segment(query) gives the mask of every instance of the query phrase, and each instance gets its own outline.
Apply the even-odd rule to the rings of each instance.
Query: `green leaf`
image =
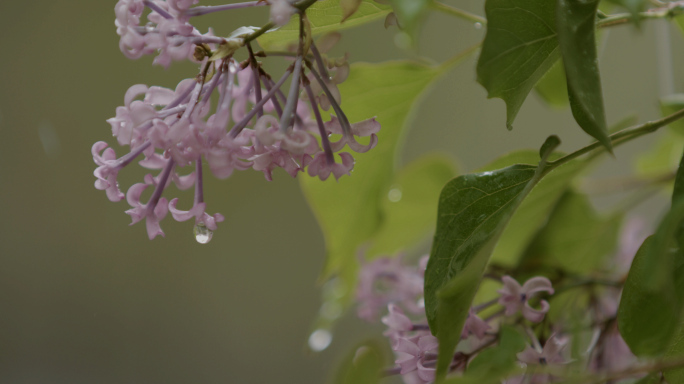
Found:
[[[422,22],[429,8],[431,0],[389,0],[392,6],[402,29],[411,39],[412,43],[415,43]]]
[[[552,210],[565,191],[570,185],[573,179],[583,171],[590,164],[589,160],[580,159],[564,164],[545,176],[531,192],[529,198],[524,200],[513,216],[510,223],[504,231],[492,256],[492,262],[512,267],[516,266],[521,257],[539,229],[543,226]],[[533,151],[520,151],[509,155],[487,166],[484,170],[490,170],[509,165],[514,162],[528,164],[532,164],[539,156]]]
[[[380,209],[382,213],[382,220],[379,231],[372,237],[372,244],[365,255],[369,258],[379,255],[392,255],[417,244],[433,231],[437,216],[437,204],[441,188],[457,174],[452,160],[446,156],[436,155],[429,155],[418,159],[401,170],[382,198]]]
[[[334,384],[376,384],[380,382],[380,373],[384,366],[384,362],[382,348],[375,342],[367,342],[358,347],[344,359],[343,363],[338,370],[333,381]]]
[[[673,338],[670,346],[665,356],[669,358],[684,358],[684,322],[680,322],[677,330]],[[684,383],[684,367],[681,368],[664,371],[663,374],[668,383]],[[684,272],[684,268],[682,268],[678,276],[682,276]]]
[[[354,170],[350,176],[343,176],[337,183],[332,178],[324,182],[311,177],[300,177],[300,184],[307,200],[319,222],[326,242],[327,258],[321,279],[325,280],[335,275],[339,277],[338,294],[330,295],[331,305],[344,308],[349,304],[355,287],[358,264],[357,253],[359,246],[372,238],[379,230],[383,221],[382,211],[388,191],[394,181],[395,158],[409,120],[412,109],[421,94],[441,72],[435,68],[404,61],[377,64],[353,63],[348,80],[340,85],[345,113],[353,123],[376,115],[382,127],[378,134],[379,142],[376,148],[364,154],[354,154],[356,161]]]
[[[608,135],[603,102],[597,56],[595,32],[595,25],[596,13],[599,1],[557,0],[557,18],[556,22],[561,55],[566,73],[569,101],[574,118],[583,130],[604,145],[608,150],[612,152],[612,145]]]
[[[477,81],[487,89],[489,98],[498,97],[505,101],[507,108],[507,127],[511,129],[514,120],[529,92],[551,67],[558,58],[558,44],[556,30],[556,20],[555,5],[553,1],[545,0],[486,0],[485,7],[487,21],[487,31],[477,66]]]
[[[651,149],[638,156],[635,166],[638,174],[644,176],[661,176],[674,171],[679,163],[680,156],[684,148],[684,137],[676,134],[668,130],[653,144]]]
[[[684,108],[684,94],[677,94],[663,97],[660,101],[661,112],[663,116],[667,116],[676,112]],[[680,135],[684,136],[684,121],[678,120],[669,125],[670,129]]]
[[[350,28],[371,22],[375,20],[382,19],[391,11],[391,6],[380,4],[372,0],[362,0],[356,12],[342,23],[343,15],[343,11],[340,4],[340,0],[327,0],[325,1],[318,1],[308,8],[306,12],[308,18],[311,25],[311,31],[314,36],[329,32]],[[257,39],[258,43],[266,50],[275,50],[284,48],[290,43],[296,41],[299,35],[299,22],[297,17],[293,17],[286,25],[276,30],[266,33]]]
[[[678,27],[680,31],[684,33],[684,14],[679,14],[681,15],[676,16],[673,18]]]
[[[448,379],[443,382],[445,384],[499,384],[503,378],[509,376],[517,367],[517,359],[516,354],[520,352],[525,348],[527,338],[513,327],[503,325],[499,333],[499,345],[483,350],[469,363],[465,376]]]
[[[471,303],[478,287],[481,276],[498,239],[515,210],[543,176],[547,158],[542,158],[539,167],[528,165],[515,165],[496,171],[461,176],[449,182],[442,191],[439,201],[437,227],[428,265],[425,275],[425,295],[426,313],[431,330],[440,341],[436,376],[444,378],[449,366]],[[549,143],[558,143],[557,138],[551,137],[542,147],[546,155],[554,149]]]
[[[561,61],[557,61],[551,68],[539,81],[535,86],[535,90],[542,99],[552,107],[557,108],[564,108],[569,105],[566,75]]]
[[[622,214],[613,215],[605,218],[598,215],[586,196],[568,189],[554,208],[546,225],[537,235],[526,252],[526,261],[533,260],[538,264],[549,265],[562,268],[567,271],[577,273],[586,273],[596,269],[602,265],[606,256],[612,252],[616,244],[622,219]]]
[[[683,253],[676,247],[675,236],[684,218],[684,201],[678,201],[662,221],[656,233],[644,242],[637,253],[630,269],[624,288],[618,312],[618,327],[622,336],[634,354],[638,356],[658,356],[665,352],[671,344],[671,340],[679,323],[682,306],[682,296],[684,292],[684,278],[678,277],[676,271],[681,275]]]

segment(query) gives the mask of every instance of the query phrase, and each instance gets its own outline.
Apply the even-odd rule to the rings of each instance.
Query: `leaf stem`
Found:
[[[663,127],[675,121],[684,117],[684,109],[682,109],[666,117],[622,130],[615,133],[609,136],[611,143],[615,146],[652,132],[654,132]],[[557,160],[547,162],[546,173],[559,166],[602,146],[600,142],[595,142]]]
[[[430,4],[434,9],[443,13],[451,15],[465,20],[470,21],[484,25],[487,25],[487,20],[483,17],[476,15],[454,7],[449,5],[444,4],[438,1],[434,1]]]
[[[638,14],[640,19],[657,19],[676,16],[684,12],[684,2],[680,1],[670,3],[662,8],[652,9]],[[625,24],[633,21],[633,15],[629,13],[619,13],[621,14],[610,15],[607,17],[597,21],[596,26],[598,28],[608,27],[618,25]]]
[[[276,26],[276,24],[272,22],[269,22],[253,33],[243,38],[244,45],[254,40],[270,30]],[[303,0],[303,1],[293,4],[293,7],[297,9],[299,13],[303,13],[307,8],[314,4],[318,0]]]
[[[476,44],[469,47],[453,56],[445,61],[439,65],[438,70],[443,71],[449,70],[452,67],[458,64],[462,61],[478,51],[482,45],[482,41]]]

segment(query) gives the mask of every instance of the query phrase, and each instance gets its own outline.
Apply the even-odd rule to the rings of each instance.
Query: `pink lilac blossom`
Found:
[[[409,338],[400,338],[397,344],[393,349],[397,352],[399,358],[394,362],[400,366],[400,374],[404,375],[405,381],[410,382],[428,383],[435,380],[435,371],[434,364],[439,343],[436,337],[429,335],[423,336],[416,336]],[[408,375],[412,372],[416,372],[414,375]],[[415,380],[420,378],[420,382]]]
[[[567,360],[563,352],[568,343],[567,339],[558,337],[553,334],[546,342],[543,348],[540,348],[535,338],[534,342],[538,345],[535,347],[529,345],[521,352],[516,355],[519,361],[529,366],[542,365],[540,366],[567,364]],[[531,373],[525,375],[515,376],[504,381],[504,384],[521,384],[525,383],[544,384],[554,381],[554,377],[546,373]]]
[[[254,32],[253,28],[241,27],[228,38],[215,37],[211,30],[202,35],[188,21],[193,17],[224,10],[263,5],[259,2],[208,7],[193,7],[199,0],[119,0],[115,6],[117,32],[120,36],[120,48],[127,57],[134,59],[146,54],[157,54],[154,63],[168,67],[173,60],[190,60],[201,64],[201,71],[196,78],[183,80],[174,89],[138,84],[130,87],[124,97],[124,105],[117,108],[115,117],[107,120],[119,145],[129,147],[129,153],[118,158],[113,148],[101,140],[92,146],[97,189],[104,190],[111,201],[121,201],[125,196],[132,208],[127,211],[134,223],[146,219],[149,238],[164,235],[159,222],[169,213],[177,222],[194,219],[196,226],[212,231],[225,219],[220,213],[209,214],[204,199],[202,169],[204,162],[217,178],[227,178],[236,170],[252,169],[262,172],[267,180],[272,180],[274,171],[280,167],[293,177],[303,171],[324,181],[332,174],[336,179],[352,171],[355,161],[350,153],[340,151],[347,146],[354,152],[365,152],[375,146],[380,125],[374,118],[355,124],[350,123],[341,109],[339,96],[330,101],[336,113],[329,122],[324,121],[319,110],[322,102],[313,95],[308,74],[314,71],[312,67],[304,68],[304,58],[300,53],[279,80],[274,82],[263,69],[245,38]],[[117,182],[119,171],[140,157],[140,166],[160,172],[155,176],[147,174],[143,182],[131,186],[125,195]],[[195,200],[188,210],[179,209],[180,199],[161,196],[172,182],[181,190],[195,186]],[[271,16],[280,24],[287,22],[295,8],[289,0],[270,1]],[[326,58],[325,62],[340,70],[334,81],[343,81],[347,70],[346,59],[332,60]],[[232,52],[247,45],[249,59],[241,64],[232,58]],[[316,89],[326,94],[332,93],[324,81],[315,75]],[[155,188],[151,199],[145,203],[140,201],[141,194],[150,186]],[[342,133],[341,141],[331,143],[328,136]],[[183,175],[177,173],[186,166],[194,166],[195,170]],[[291,82],[287,97],[281,89],[289,78]],[[359,144],[355,137],[368,137],[368,145]],[[147,7],[147,23],[141,27],[141,19]],[[318,53],[305,59],[324,60]],[[218,98],[215,109],[211,100],[216,93]],[[222,52],[221,58],[215,60],[216,52]],[[326,50],[330,44],[323,39]],[[312,51],[318,52],[312,42]]]
[[[469,312],[462,331],[461,338],[467,338],[470,334],[474,335],[478,339],[482,339],[486,336],[486,332],[490,330],[492,327],[479,317],[473,309],[471,308]]]
[[[358,302],[357,315],[367,321],[375,321],[383,309],[390,303],[401,306],[408,311],[417,314],[425,311],[418,303],[423,293],[423,272],[418,268],[405,265],[400,258],[381,257],[370,262],[362,264],[357,288],[356,297]]]
[[[528,320],[536,323],[541,321],[546,313],[549,309],[549,305],[547,301],[543,300],[540,301],[540,309],[535,309],[530,306],[529,301],[534,295],[540,292],[554,293],[551,283],[547,278],[541,277],[534,277],[525,282],[522,287],[516,280],[509,276],[504,276],[502,280],[504,284],[502,288],[497,292],[501,294],[498,302],[505,307],[505,315],[510,316],[521,310],[523,315]]]

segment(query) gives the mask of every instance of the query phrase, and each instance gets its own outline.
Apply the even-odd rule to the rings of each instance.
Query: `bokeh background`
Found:
[[[126,202],[113,203],[93,187],[91,144],[102,139],[114,143],[106,119],[113,116],[129,85],[140,83],[173,87],[180,79],[195,76],[196,66],[176,63],[168,70],[152,65],[150,57],[130,62],[119,51],[114,25],[114,0],[0,1],[0,383],[324,383],[342,355],[364,338],[381,336],[382,327],[364,324],[351,316],[341,318],[329,349],[317,354],[305,348],[320,302],[317,277],[325,260],[323,236],[296,182],[281,171],[271,183],[265,181],[261,173],[243,171],[222,182],[208,177],[206,200],[227,218],[208,245],[198,245],[192,237],[192,224],[164,220],[165,239],[148,240],[143,223],[129,227]],[[563,140],[562,150],[570,151],[590,141],[575,125],[568,110],[551,110],[533,93],[523,107],[512,132],[506,131],[503,101],[486,99],[486,92],[474,82],[474,59],[470,59],[437,82],[420,104],[402,153],[403,164],[430,151],[444,151],[458,161],[463,171],[473,170],[509,150],[539,146],[547,135],[558,134]],[[640,32],[628,26],[610,29],[601,48],[601,65],[609,123],[635,113],[642,122],[659,116],[658,96],[682,89],[682,39],[678,30],[647,21]],[[418,53],[438,62],[480,40],[485,32],[464,21],[432,13],[423,32]],[[349,51],[352,61],[378,61],[415,57],[394,45],[396,29],[385,30],[380,21],[346,32],[337,52]],[[194,22],[201,31],[212,25],[218,34],[225,34],[242,25],[262,25],[267,19],[265,8],[209,15]],[[655,139],[649,138],[621,147],[596,170],[597,177],[627,174],[635,156]],[[655,42],[669,34],[673,70],[668,70]],[[665,197],[640,206],[640,214],[657,218],[664,204]],[[444,0],[451,4],[483,15],[482,0]],[[121,173],[122,186],[141,180],[145,172],[133,165]],[[202,5],[221,4],[218,0],[206,1]]]

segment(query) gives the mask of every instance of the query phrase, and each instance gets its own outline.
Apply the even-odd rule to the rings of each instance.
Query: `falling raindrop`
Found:
[[[213,234],[213,232],[206,227],[203,223],[201,223],[194,226],[193,232],[195,236],[196,241],[201,244],[205,244],[209,243],[212,238]]]
[[[401,200],[402,196],[402,191],[398,188],[393,188],[389,191],[388,195],[388,199],[392,202],[398,202]]]
[[[475,29],[480,29],[482,28],[482,24],[480,22],[476,22],[474,25]]]
[[[321,329],[316,329],[310,336],[308,340],[309,347],[314,351],[319,352],[325,350],[330,344],[332,340],[332,335],[329,330]]]

